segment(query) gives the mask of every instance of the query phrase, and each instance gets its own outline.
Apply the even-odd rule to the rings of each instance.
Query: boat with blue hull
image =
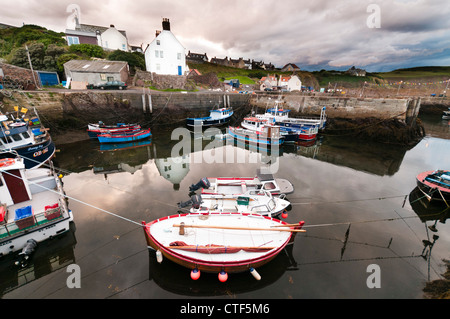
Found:
[[[23,108],[15,113],[10,113],[7,115],[0,114],[0,158],[22,157],[24,160],[25,168],[30,169],[39,167],[50,160],[54,156],[56,148],[54,143],[48,131],[42,124],[35,109],[32,113],[27,109]]]
[[[202,127],[215,126],[222,125],[228,123],[231,118],[233,114],[233,110],[230,108],[222,108],[210,110],[210,114],[208,117],[192,118],[187,118],[186,120],[188,126],[198,127]]]
[[[146,129],[137,131],[134,130],[118,132],[112,132],[99,135],[98,134],[98,139],[100,143],[124,143],[136,141],[145,139],[151,136],[152,136],[151,131],[150,129]]]

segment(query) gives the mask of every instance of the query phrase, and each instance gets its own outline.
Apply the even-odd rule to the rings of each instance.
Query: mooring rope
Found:
[[[96,206],[88,203],[66,194],[62,194],[54,190],[30,181],[29,182],[37,186],[63,196],[68,199],[72,200],[100,211],[112,216],[142,227],[142,223],[133,220]],[[368,223],[387,221],[393,221],[403,219],[419,218],[419,216],[408,216],[406,217],[390,218],[370,220],[342,222],[311,225],[303,225],[304,228],[332,226],[355,224]],[[291,203],[292,206],[299,205],[326,204],[337,204],[342,203],[375,200],[379,200],[404,197],[409,195],[397,195],[395,196],[387,196],[364,199],[348,200],[343,200],[320,202],[298,203]],[[179,210],[187,210],[165,202],[154,199],[156,202],[176,208]],[[55,168],[51,165],[44,163],[43,166],[47,166],[51,169],[54,169],[63,172],[74,173],[69,171],[58,168]],[[446,211],[450,209],[448,206],[447,208],[438,213],[423,216],[438,216]],[[4,171],[6,174],[23,180],[23,178]],[[421,196],[410,203],[412,203],[422,199],[427,196]],[[123,189],[114,187],[115,189],[132,194],[131,193]]]

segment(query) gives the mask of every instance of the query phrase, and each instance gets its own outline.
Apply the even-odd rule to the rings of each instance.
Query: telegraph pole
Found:
[[[28,47],[29,46],[25,45],[26,50],[29,63],[33,78],[36,88],[40,88],[39,87],[36,80],[34,71],[33,69],[31,60],[29,52]]]

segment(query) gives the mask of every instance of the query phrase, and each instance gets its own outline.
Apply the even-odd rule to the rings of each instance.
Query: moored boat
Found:
[[[99,123],[94,123],[88,124],[88,128],[87,131],[90,138],[97,139],[98,135],[107,133],[112,132],[117,132],[135,130],[140,130],[141,126],[138,124],[132,123],[134,124],[118,123],[114,125],[106,125],[101,121],[97,122]]]
[[[245,214],[234,212],[235,213],[181,214],[163,217],[148,223],[142,222],[145,236],[149,250],[156,251],[157,260],[161,263],[165,258],[192,270],[191,279],[198,280],[201,271],[213,273],[218,273],[220,282],[226,281],[228,273],[233,273],[250,271],[257,280],[261,279],[255,269],[269,262],[281,252],[287,244],[293,241],[297,232],[304,232],[301,228],[304,222],[292,225],[279,220],[257,214]]]
[[[318,132],[318,125],[292,125],[288,123],[283,123],[279,125],[269,119],[257,117],[245,117],[241,123],[241,126],[246,129],[255,131],[260,132],[264,127],[271,126],[275,126],[279,127],[280,133],[283,138],[285,143],[291,142],[308,141],[315,140],[317,136]]]
[[[130,142],[145,139],[151,136],[151,130],[149,129],[145,129],[143,130],[130,130],[126,131],[114,132],[103,133],[97,136],[100,143],[117,143]]]
[[[224,124],[228,122],[233,114],[233,112],[232,108],[219,108],[221,109],[216,109],[210,110],[210,114],[208,117],[192,118],[187,118],[186,121],[188,126],[200,127],[204,127]]]
[[[40,242],[63,233],[69,230],[69,223],[73,220],[72,213],[68,208],[61,180],[51,168],[37,168],[30,170],[26,169],[22,158],[11,158],[0,160],[0,195],[1,200],[0,209],[0,256],[6,255],[13,252],[22,251],[19,255],[28,256]]]
[[[279,126],[265,125],[267,126],[262,126],[260,130],[258,131],[237,127],[228,127],[228,135],[233,138],[239,141],[246,143],[254,144],[260,146],[260,147],[265,146],[267,147],[275,145],[280,145],[284,143],[284,137],[281,135]]]
[[[266,216],[276,217],[283,213],[283,217],[287,217],[286,210],[290,207],[290,202],[284,198],[271,196],[270,192],[262,190],[248,190],[244,193],[232,194],[202,193],[201,195],[195,195],[191,196],[191,200],[184,203],[179,203],[179,207],[182,208],[191,205],[190,212],[230,212],[255,213]]]
[[[419,189],[429,201],[433,200],[438,201],[442,201],[450,205],[450,171],[446,170],[437,170],[433,171],[429,171],[423,172],[417,175],[416,179],[417,185]]]
[[[192,184],[189,191],[194,192],[201,188],[201,194],[240,194],[245,193],[248,191],[252,191],[263,190],[269,192],[274,196],[285,195],[290,194],[294,192],[294,187],[291,182],[286,179],[275,178],[272,173],[265,173],[258,169],[256,176],[252,177],[207,177],[203,178],[196,184]]]
[[[8,158],[18,156],[24,158],[25,167],[28,169],[39,167],[50,160],[54,155],[56,150],[55,145],[47,129],[43,126],[35,109],[32,112],[25,108],[21,108],[17,113],[17,119],[12,112],[9,116],[0,114],[0,158]],[[24,114],[19,117],[19,112]]]
[[[319,117],[305,117],[293,118],[289,117],[290,110],[286,109],[280,108],[279,109],[277,105],[273,108],[269,108],[264,114],[260,114],[254,115],[258,118],[271,120],[274,124],[282,126],[302,128],[301,127],[307,126],[313,126],[319,129],[323,129],[326,125],[326,109],[324,106],[321,110],[321,113]]]

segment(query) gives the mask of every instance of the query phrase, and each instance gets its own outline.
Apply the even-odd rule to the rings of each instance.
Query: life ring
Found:
[[[15,160],[10,158],[6,158],[8,159],[1,159],[0,162],[0,167],[10,166],[11,165],[15,163]]]

